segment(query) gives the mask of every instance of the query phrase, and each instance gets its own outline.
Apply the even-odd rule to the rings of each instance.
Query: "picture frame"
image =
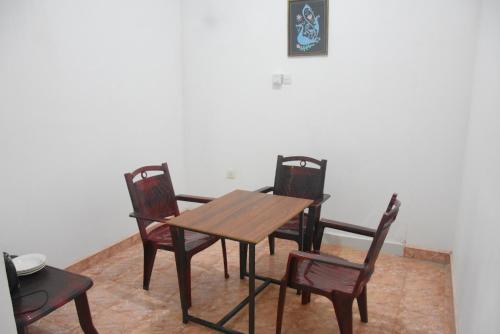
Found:
[[[288,57],[305,56],[327,56],[328,54],[329,0],[288,0]]]

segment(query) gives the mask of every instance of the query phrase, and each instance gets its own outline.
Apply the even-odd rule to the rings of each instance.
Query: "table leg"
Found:
[[[249,244],[249,334],[255,334],[255,244]]]
[[[247,258],[248,248],[248,244],[242,242],[241,241],[239,245],[240,251],[240,279],[244,279],[245,276],[247,271]]]
[[[183,323],[188,323],[188,313],[187,290],[187,277],[185,277],[186,269],[186,256],[185,245],[184,230],[180,228],[174,227],[172,225],[171,229],[175,251],[175,258],[177,273],[179,289],[183,320],[182,318]]]
[[[98,334],[98,333],[93,324],[90,310],[86,293],[85,292],[75,298],[75,303],[79,320],[80,325],[82,329],[85,334]]]
[[[302,211],[299,215],[299,251],[304,251],[304,237],[303,232],[304,216],[304,212]],[[298,287],[296,291],[298,296],[299,295],[301,294],[301,289],[299,288]]]

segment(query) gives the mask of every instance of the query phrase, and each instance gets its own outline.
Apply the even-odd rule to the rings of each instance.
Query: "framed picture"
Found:
[[[288,0],[288,56],[303,56],[324,55],[328,55],[328,0]]]

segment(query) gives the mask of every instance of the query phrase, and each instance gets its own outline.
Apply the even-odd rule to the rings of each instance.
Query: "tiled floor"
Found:
[[[142,289],[142,246],[138,244],[104,261],[99,265],[82,273],[94,279],[94,286],[89,292],[89,300],[96,328],[101,334],[110,333],[216,333],[208,329],[195,324],[182,324],[175,266],[173,254],[168,252],[158,252],[149,292]],[[368,301],[369,323],[361,324],[356,303],[354,303],[354,333],[454,333],[450,275],[449,265],[445,265],[389,255],[381,255],[377,264],[376,271],[368,287]],[[239,280],[238,261],[238,244],[228,241],[228,253],[231,277],[226,281],[223,276],[223,269],[220,242],[193,258],[192,267],[193,285],[191,314],[216,321],[247,295],[248,288],[247,281]],[[305,306],[301,305],[299,296],[289,289],[286,303],[283,333],[339,333],[331,303],[326,298],[313,295],[311,303]],[[70,303],[29,327],[29,334],[64,333],[81,333],[73,303]],[[288,253],[296,244],[285,241],[277,241],[277,254],[271,257],[268,253],[267,241],[257,245],[256,272],[280,279],[283,274]],[[257,297],[256,308],[256,333],[274,333],[278,292],[278,287],[272,284]],[[361,263],[364,252],[333,246],[325,246],[323,250]],[[232,327],[243,332],[247,332],[247,314],[245,309],[228,324]]]

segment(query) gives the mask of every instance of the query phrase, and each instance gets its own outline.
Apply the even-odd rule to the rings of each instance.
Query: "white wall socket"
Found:
[[[284,85],[291,85],[292,81],[292,78],[290,74],[273,74],[272,77],[272,84],[274,89],[279,89]]]
[[[292,83],[292,78],[290,74],[284,74],[283,77],[283,85],[291,85]]]
[[[280,89],[283,84],[283,75],[281,74],[273,74],[272,77],[272,85],[274,89]]]
[[[234,179],[236,178],[236,174],[234,170],[232,169],[230,169],[226,171],[226,178],[229,179]]]

